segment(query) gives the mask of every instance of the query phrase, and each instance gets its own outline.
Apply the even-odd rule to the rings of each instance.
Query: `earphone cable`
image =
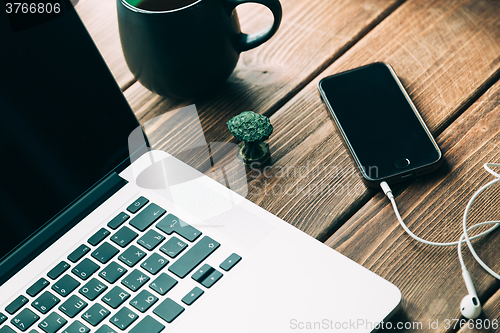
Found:
[[[471,241],[484,236],[496,230],[500,225],[500,221],[489,221],[479,223],[467,228],[467,219],[469,211],[475,199],[485,190],[494,184],[500,181],[500,174],[492,170],[491,167],[500,167],[500,164],[492,163],[488,163],[483,166],[488,172],[497,178],[480,188],[471,198],[464,212],[463,221],[463,233],[457,242],[438,242],[428,241],[416,235],[407,227],[400,214],[393,194],[388,184],[384,181],[380,185],[384,193],[390,200],[396,216],[400,224],[407,234],[416,240],[422,243],[433,246],[458,246],[458,251],[459,259],[463,272],[467,271],[461,251],[462,244],[465,240],[472,254],[478,263],[489,273],[496,278],[500,280],[500,275],[496,273],[481,260],[473,248]],[[491,228],[479,234],[469,238],[468,232],[480,226],[488,224],[494,224]]]

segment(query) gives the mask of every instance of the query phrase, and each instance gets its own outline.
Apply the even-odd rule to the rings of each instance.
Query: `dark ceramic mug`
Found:
[[[279,0],[199,0],[180,8],[161,11],[145,10],[131,5],[132,0],[117,0],[119,29],[121,42],[126,61],[130,70],[140,83],[150,90],[158,94],[178,98],[192,98],[206,93],[225,81],[231,74],[235,67],[241,52],[257,47],[271,38],[279,27],[282,16],[282,9]],[[241,32],[238,17],[235,9],[238,5],[249,2],[262,4],[270,9],[274,17],[274,22],[262,31],[248,35]]]

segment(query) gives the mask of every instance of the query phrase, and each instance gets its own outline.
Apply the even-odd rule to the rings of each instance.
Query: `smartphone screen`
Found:
[[[417,170],[430,171],[428,167],[434,165],[440,161],[441,153],[438,147],[396,75],[390,66],[384,63],[376,63],[325,78],[319,83],[320,94],[331,113],[345,143],[353,156],[365,179],[369,182],[375,182],[384,180],[416,176]]]

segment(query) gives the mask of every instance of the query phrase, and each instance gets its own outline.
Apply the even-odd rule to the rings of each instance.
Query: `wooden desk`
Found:
[[[403,217],[411,229],[423,238],[435,241],[455,241],[461,233],[462,214],[471,195],[492,177],[481,168],[485,162],[500,162],[500,3],[495,0],[462,0],[450,1],[416,0],[282,0],[284,15],[279,32],[267,44],[243,54],[236,70],[228,82],[213,96],[197,100],[178,101],[157,96],[136,82],[125,64],[119,42],[114,1],[80,0],[78,10],[140,121],[144,123],[156,117],[156,126],[150,126],[148,134],[156,147],[178,155],[189,142],[180,129],[164,133],[162,125],[169,120],[170,111],[195,102],[207,142],[236,142],[226,128],[225,122],[246,109],[270,116],[275,130],[269,141],[274,162],[264,175],[250,170],[247,176],[252,185],[247,198],[397,285],[403,293],[402,307],[392,320],[392,324],[419,322],[423,324],[423,330],[409,329],[403,331],[460,332],[496,330],[446,328],[445,320],[460,319],[459,305],[466,292],[455,248],[438,248],[421,245],[407,236],[399,225],[387,200],[380,191],[367,189],[356,174],[326,109],[321,104],[316,86],[321,77],[376,61],[387,61],[395,69],[444,153],[444,166],[436,174],[396,187],[395,192]],[[481,319],[500,320],[500,283],[482,270],[465,249],[465,259],[484,309]],[[473,209],[471,223],[499,218],[500,190],[498,186],[483,194]],[[270,22],[270,13],[256,5],[244,5],[238,10],[245,31],[255,31]],[[500,232],[476,242],[478,253],[495,271],[500,272],[499,248]],[[204,172],[211,170],[193,157],[181,156],[188,163]],[[218,155],[222,160],[235,158],[228,151],[220,150]],[[440,324],[436,330],[428,326],[437,320]],[[283,170],[311,170],[284,174]]]

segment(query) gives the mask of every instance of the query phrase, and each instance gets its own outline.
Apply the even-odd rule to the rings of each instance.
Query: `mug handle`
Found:
[[[278,29],[280,25],[282,18],[282,8],[279,0],[227,0],[229,13],[231,13],[238,5],[246,3],[254,3],[261,4],[269,8],[272,13],[274,18],[274,22],[268,27],[259,32],[254,33],[250,34],[241,33],[239,38],[237,41],[237,47],[240,52],[246,51],[254,48],[259,46],[270,39],[274,35]]]

